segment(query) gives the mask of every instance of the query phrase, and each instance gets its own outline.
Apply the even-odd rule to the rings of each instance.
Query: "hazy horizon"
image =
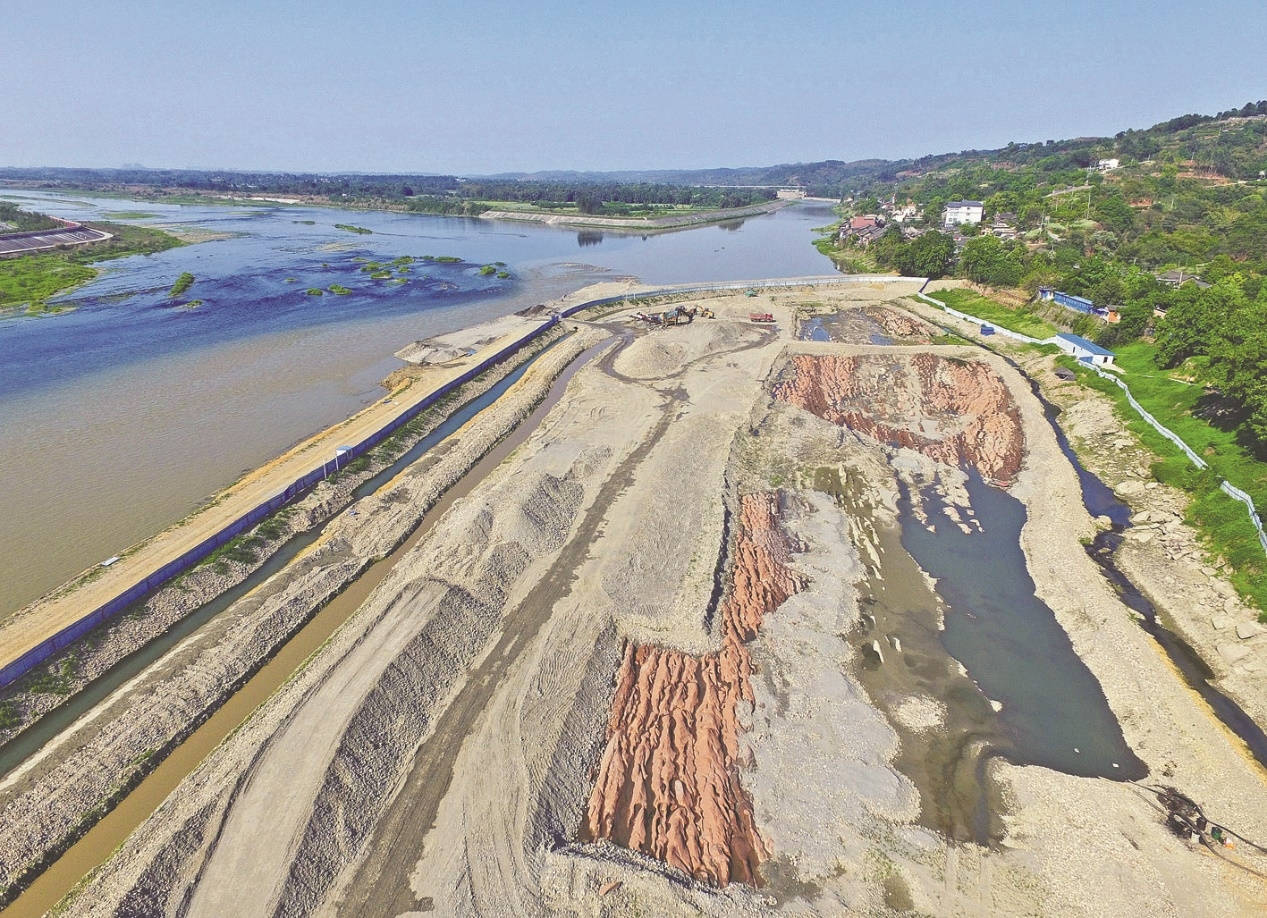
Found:
[[[655,2],[632,9],[606,1],[576,11],[538,10],[494,2],[411,4],[389,0],[350,12],[331,2],[280,2],[265,10],[238,0],[212,0],[196,8],[135,0],[108,9],[54,0],[9,14],[6,48],[21,89],[6,96],[0,166],[122,167],[311,172],[490,174],[506,172],[692,169],[877,158],[891,159],[1072,137],[1110,135],[1189,112],[1213,113],[1265,96],[1257,40],[1267,29],[1267,6],[1232,0],[1185,23],[1186,5],[1078,1],[1061,10],[1021,8],[992,0],[963,10],[925,2],[880,9],[817,9],[811,4],[731,4],[722,17],[702,6]]]

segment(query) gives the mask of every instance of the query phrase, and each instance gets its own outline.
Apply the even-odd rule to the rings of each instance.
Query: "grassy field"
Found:
[[[1244,506],[1219,490],[1219,481],[1225,479],[1250,494],[1260,509],[1267,507],[1267,463],[1257,460],[1236,442],[1235,434],[1215,427],[1190,413],[1204,389],[1168,378],[1151,364],[1151,345],[1140,343],[1118,350],[1117,362],[1127,370],[1124,378],[1138,402],[1210,464],[1209,470],[1199,470],[1177,447],[1154,430],[1131,408],[1120,388],[1067,357],[1060,362],[1075,369],[1081,383],[1112,398],[1121,421],[1158,457],[1151,470],[1158,480],[1186,491],[1193,497],[1185,516],[1204,538],[1211,553],[1225,559],[1233,570],[1229,578],[1240,594],[1260,610],[1260,621],[1267,621],[1267,558]]]
[[[964,289],[952,289],[933,292],[926,295],[954,309],[983,319],[999,327],[1035,338],[1044,339],[1055,335],[1058,329],[1028,310],[1013,309],[985,297],[973,291]]]
[[[76,248],[21,256],[0,261],[0,310],[25,308],[28,313],[35,314],[58,310],[47,306],[48,300],[96,277],[97,270],[89,265],[94,262],[137,254],[148,254],[181,245],[181,241],[164,232],[143,227],[109,223],[91,224],[115,235],[112,239]]]

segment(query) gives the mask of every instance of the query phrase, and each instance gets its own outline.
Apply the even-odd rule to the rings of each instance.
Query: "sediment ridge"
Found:
[[[779,526],[777,495],[759,492],[741,497],[730,592],[720,607],[721,650],[698,656],[652,645],[626,644],[610,715],[607,739],[582,831],[584,841],[606,839],[657,858],[695,878],[723,886],[731,882],[760,885],[759,863],[770,853],[756,825],[751,800],[740,779],[741,704],[753,705],[751,654],[745,644],[755,636],[764,618],[803,585],[786,563],[795,546]]]

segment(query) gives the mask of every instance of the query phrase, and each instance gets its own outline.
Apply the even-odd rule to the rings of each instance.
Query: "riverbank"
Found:
[[[684,229],[769,214],[796,202],[788,200],[776,200],[762,204],[745,207],[652,218],[628,218],[554,213],[546,211],[514,210],[488,210],[479,215],[481,219],[540,223],[549,225],[640,232],[651,232]]]
[[[932,321],[949,327],[1015,360],[1040,385],[1043,396],[1063,411],[1059,419],[1082,463],[1105,482],[1132,511],[1133,526],[1120,553],[1124,569],[1162,615],[1163,622],[1193,648],[1208,669],[1210,681],[1236,701],[1261,726],[1267,724],[1267,684],[1261,677],[1267,670],[1267,629],[1259,622],[1260,611],[1239,595],[1233,580],[1237,570],[1211,554],[1208,540],[1191,521],[1192,495],[1157,480],[1153,469],[1161,457],[1117,409],[1114,398],[1102,391],[1056,377],[1057,358],[998,336],[982,340],[975,326],[913,299],[908,307]],[[1243,515],[1243,508],[1234,504],[1235,513]]]
[[[89,228],[104,234],[104,238],[82,244],[70,252],[34,252],[0,259],[0,318],[24,312],[30,315],[63,312],[73,307],[64,305],[49,305],[48,300],[60,296],[95,279],[100,272],[91,264],[132,255],[151,254],[188,243],[172,234],[151,228],[107,222],[96,222]]]
[[[1174,783],[1250,838],[1267,835],[1262,775],[1182,685],[1094,567],[1079,540],[1093,531],[1075,476],[1025,379],[997,356],[932,341],[916,322],[878,310],[918,284],[871,283],[708,296],[717,318],[649,332],[617,311],[577,323],[614,349],[579,370],[529,435],[369,586],[340,630],[172,793],[66,908],[72,915],[186,909],[188,914],[315,912],[353,914],[600,911],[607,914],[891,911],[1033,913],[1055,905],[1062,914],[1238,914],[1267,905],[1263,882],[1173,835],[1136,785],[990,760],[962,777],[994,787],[995,845],[956,842],[920,821],[949,777],[905,774],[901,736],[944,736],[976,763],[971,732],[958,734],[963,698],[904,693],[897,678],[926,671],[903,647],[948,667],[944,648],[899,631],[869,634],[862,579],[900,545],[876,533],[896,523],[901,484],[937,484],[959,522],[973,528],[973,500],[962,485],[966,468],[1008,487],[1027,513],[1019,541],[1026,574],[1098,684],[1126,741],[1157,781]],[[371,503],[258,602],[258,611],[324,590],[325,569],[350,569],[405,507],[387,498]],[[795,343],[796,315],[808,307],[871,311],[838,327],[878,325],[903,341]],[[652,761],[645,808],[664,817],[644,833],[622,815],[622,761]],[[668,735],[651,750],[621,712],[624,687],[644,693]],[[783,389],[806,368],[800,357],[855,361],[871,371]],[[818,471],[828,462],[845,471],[871,507],[838,499]],[[773,328],[748,322],[751,311],[773,313]],[[867,657],[874,640],[885,662]]]
[[[157,535],[122,552],[109,563],[90,568],[62,586],[0,622],[0,667],[6,666],[33,650],[93,609],[98,608],[171,563],[260,504],[315,469],[338,470],[336,454],[345,443],[357,443],[395,418],[408,413],[437,390],[498,353],[503,347],[542,325],[541,318],[501,319],[492,336],[480,327],[446,337],[446,343],[457,356],[443,363],[421,367],[393,391],[345,421],[311,437],[209,499],[204,508]],[[623,286],[614,284],[609,292],[618,292]]]

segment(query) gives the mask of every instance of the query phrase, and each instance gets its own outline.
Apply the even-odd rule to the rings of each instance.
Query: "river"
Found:
[[[834,219],[828,205],[805,203],[768,215],[690,230],[648,236],[476,219],[287,205],[174,205],[77,194],[5,190],[0,195],[36,210],[76,220],[117,219],[122,212],[142,215],[134,222],[224,237],[158,253],[105,262],[101,276],[58,302],[74,309],[55,316],[0,318],[0,462],[8,472],[0,502],[0,615],[13,611],[84,569],[175,522],[245,472],[381,396],[380,381],[401,363],[391,354],[412,340],[441,334],[563,295],[590,283],[630,276],[650,285],[831,273],[831,263],[812,247],[813,229]],[[366,261],[386,262],[404,256],[456,256],[462,263],[414,262],[407,272],[376,280],[363,270]],[[183,271],[197,278],[184,297],[170,298],[167,291]],[[479,274],[479,266],[504,261],[508,278]],[[328,293],[332,284],[351,289],[345,296]],[[370,233],[353,233],[335,225],[361,226]],[[305,293],[312,286],[328,291],[320,297]]]

